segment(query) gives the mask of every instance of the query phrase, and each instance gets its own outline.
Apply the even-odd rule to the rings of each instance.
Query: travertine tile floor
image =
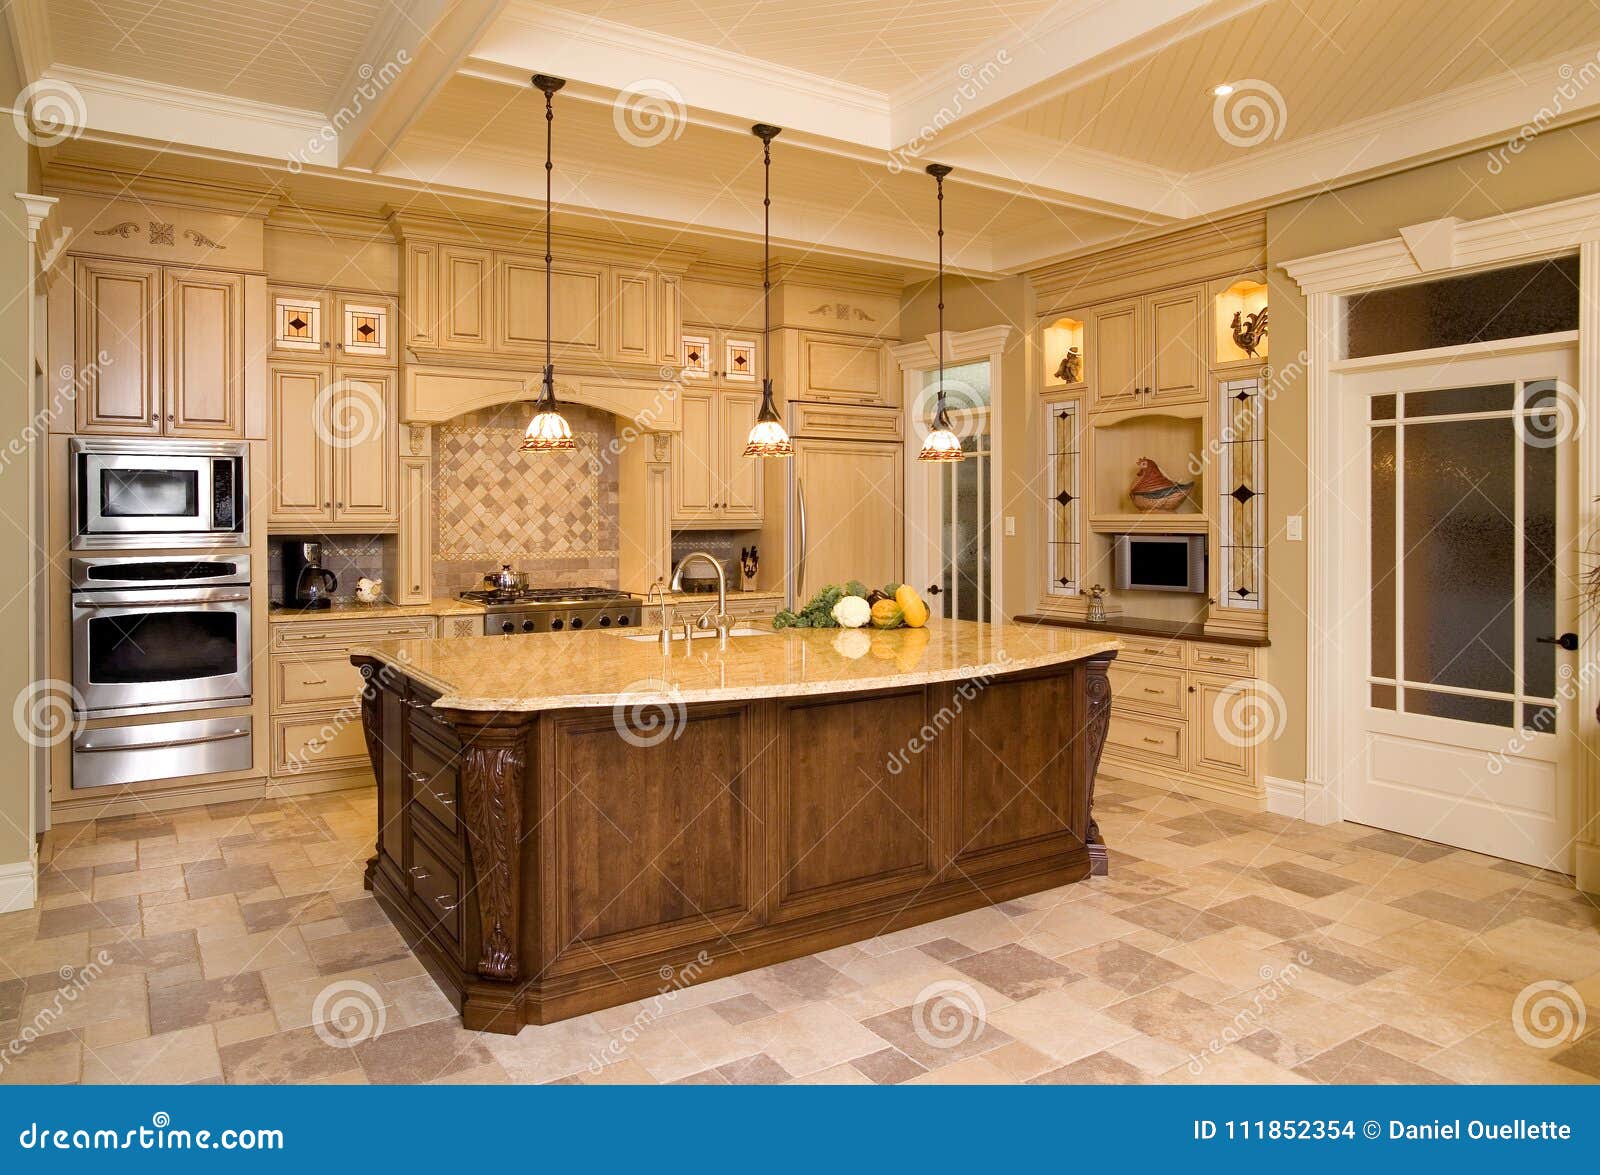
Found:
[[[1098,812],[1112,850],[1113,875],[507,1038],[467,1032],[360,883],[374,823],[373,796],[360,792],[115,819],[62,828],[47,838],[42,909],[0,916],[0,1082],[1303,1082],[1600,1082],[1600,909],[1553,875],[1349,824],[1319,828],[1268,815],[1245,815],[1119,780],[1102,780]]]

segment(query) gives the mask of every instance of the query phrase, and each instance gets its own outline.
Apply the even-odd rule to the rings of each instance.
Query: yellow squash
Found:
[[[921,628],[927,623],[929,616],[929,609],[915,589],[909,585],[903,584],[895,592],[895,600],[902,612],[905,625],[911,628]]]

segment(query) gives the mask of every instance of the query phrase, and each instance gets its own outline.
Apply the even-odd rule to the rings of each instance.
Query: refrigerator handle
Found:
[[[797,478],[795,483],[796,491],[797,525],[797,557],[796,562],[795,607],[803,606],[804,598],[803,591],[807,550],[807,525],[803,483]]]

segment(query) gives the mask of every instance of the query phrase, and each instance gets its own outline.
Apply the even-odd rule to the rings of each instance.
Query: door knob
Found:
[[[942,593],[942,590],[938,584],[930,585],[927,589],[928,595],[936,596]]]
[[[1536,638],[1538,643],[1545,643],[1554,644],[1567,651],[1576,651],[1579,646],[1579,639],[1576,633],[1566,632],[1557,637],[1542,637]]]

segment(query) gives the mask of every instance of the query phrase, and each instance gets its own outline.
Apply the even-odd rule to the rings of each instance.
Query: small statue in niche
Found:
[[[1107,622],[1107,617],[1104,601],[1106,589],[1102,584],[1096,584],[1089,589],[1089,601],[1086,619],[1087,623],[1102,624]]]
[[[753,546],[748,548],[742,548],[740,554],[741,582],[741,590],[748,591],[755,590],[757,573],[759,568],[759,556],[757,548]]]
[[[1061,361],[1055,373],[1056,379],[1069,384],[1080,382],[1082,373],[1082,358],[1079,348],[1071,346]]]
[[[1247,316],[1241,311],[1236,311],[1231,320],[1232,337],[1235,343],[1251,358],[1257,357],[1257,350],[1267,335],[1268,331],[1268,308],[1264,306],[1258,311]]]

